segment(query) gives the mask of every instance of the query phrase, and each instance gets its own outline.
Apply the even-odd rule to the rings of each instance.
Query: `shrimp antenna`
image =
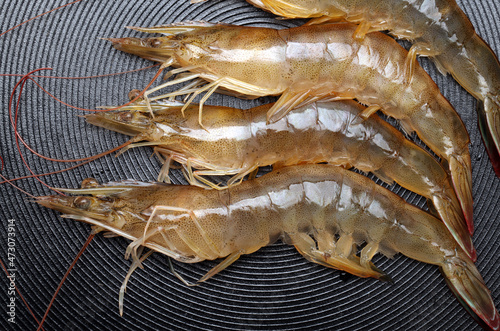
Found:
[[[132,104],[141,98],[144,94],[151,86],[154,82],[162,73],[165,67],[160,66],[159,70],[144,89],[128,102],[120,106],[112,108],[100,109],[95,109],[83,108],[68,104],[52,94],[44,88],[37,82],[31,77],[35,77],[31,75],[27,78],[34,82],[40,89],[52,98],[58,102],[68,107],[78,110],[98,112],[101,112],[117,110]],[[119,73],[118,74],[127,73],[148,69],[160,65],[159,63],[154,65],[150,66],[139,69],[136,69]],[[99,75],[93,76],[83,77],[67,78],[70,79],[80,79],[89,78],[110,76],[115,74],[108,74],[104,75]],[[67,77],[61,77],[47,76],[47,78],[59,78],[64,79]]]
[[[161,64],[157,63],[152,65],[140,68],[128,70],[120,72],[103,74],[96,75],[82,76],[70,77],[72,76],[61,76],[39,75],[30,75],[30,79],[33,78],[44,78],[57,79],[74,80],[89,79],[96,78],[100,78],[119,75],[137,72],[144,70],[150,69]],[[0,76],[9,77],[24,77],[24,74],[0,74]]]
[[[17,292],[33,317],[38,325],[37,331],[43,330],[43,324],[47,317],[51,307],[53,303],[63,284],[69,275],[69,274],[94,237],[96,233],[91,233],[82,247],[67,270],[61,281],[58,286],[49,304],[41,321],[39,322],[17,287],[18,286],[14,286]],[[9,180],[4,176],[0,173],[0,178],[3,178],[5,183],[6,182],[13,186],[19,190],[33,198],[37,198],[36,197],[18,187]],[[8,278],[10,277],[9,273],[4,264],[0,258],[0,263],[5,272]]]
[[[0,185],[9,182],[11,183],[18,180],[32,178],[37,177],[41,177],[56,174],[65,172],[76,168],[86,164],[89,163],[95,159],[93,159],[82,162],[76,165],[59,170],[51,172],[33,175],[28,175],[10,179],[3,178],[5,180],[0,182]],[[120,146],[126,146],[124,145],[126,144],[122,145]]]
[[[1,37],[11,31],[31,21],[43,16],[52,12],[63,8],[70,5],[75,4],[84,0],[77,0],[72,2],[71,2],[52,9],[43,13],[33,17],[11,28],[10,28],[4,32],[0,33],[0,37]]]
[[[31,174],[35,175],[31,168],[30,168],[21,151],[19,141],[20,136],[17,130],[17,120],[18,116],[19,104],[23,89],[29,75],[35,72],[43,70],[49,70],[52,68],[41,68],[33,70],[23,77],[15,86],[10,95],[8,108],[9,112],[9,118],[13,127],[15,135],[16,145],[22,160],[25,165]],[[12,104],[14,96],[16,90],[19,85],[21,85],[18,98],[16,102],[16,111],[13,119],[12,112]],[[59,194],[62,194],[55,190],[47,184],[35,176],[35,180],[36,179],[45,186],[52,190],[53,190]],[[10,181],[8,181],[11,185]]]
[[[87,248],[88,246],[92,241],[95,235],[96,234],[92,232],[89,236],[70,266],[61,280],[49,304],[41,321],[37,330],[38,331],[42,329],[43,324],[45,321],[56,297],[69,274],[81,256]]]
[[[37,331],[43,330],[43,324],[47,317],[51,307],[53,303],[63,284],[71,271],[90,243],[93,239],[96,233],[91,233],[82,247],[67,270],[61,281],[58,286],[49,304],[41,321],[39,322],[28,304],[18,288],[14,285],[16,291],[38,325]],[[0,173],[0,178],[4,179],[4,183],[6,182],[22,192],[33,198],[36,197],[23,190],[14,184],[4,176]],[[10,275],[2,260],[0,258],[0,264],[9,279]],[[57,192],[54,188],[53,190]]]
[[[33,150],[22,138],[17,128],[17,123],[21,94],[28,79],[32,80],[39,87],[50,96],[54,97],[40,86],[32,77],[33,73],[44,70],[51,70],[51,68],[41,68],[32,71],[27,74],[22,76],[15,86],[11,94],[9,101],[9,118],[15,133],[17,147],[23,162],[32,175],[12,179],[8,179],[0,173],[0,178],[4,179],[0,184],[7,183],[29,196],[35,197],[11,182],[19,179],[28,178],[35,178],[50,189],[60,194],[62,194],[39,179],[38,177],[58,173],[65,171],[70,170],[90,162],[102,156],[109,154],[130,144],[130,141],[123,144],[110,150],[88,158],[80,159],[85,161],[66,169],[44,174],[35,174],[30,167],[22,154],[19,143],[20,140],[25,147],[37,155],[47,159],[56,160],[56,159],[47,158]],[[80,257],[93,239],[96,234],[91,234],[82,248],[68,269],[61,281],[53,296],[40,323],[17,287],[15,289],[39,326],[37,330],[43,330],[43,324],[47,317],[53,303],[64,282]],[[124,106],[128,105],[140,98],[142,95],[160,75],[164,68],[161,68],[146,88],[133,99]],[[15,103],[15,116],[12,115],[12,106],[15,92],[20,85],[19,95]],[[78,79],[100,77],[108,75],[96,75],[98,76],[80,77],[68,77],[68,79]],[[132,70],[127,72],[132,72],[147,69],[158,65],[158,64],[144,68]],[[1,167],[0,171],[3,171],[5,165],[2,157],[0,156]],[[0,259],[0,263],[9,278],[9,273]],[[58,160],[59,161],[74,162],[79,160]],[[63,77],[39,76],[50,78],[65,78]],[[75,3],[81,0],[73,2]]]
[[[32,198],[36,198],[35,196],[25,191],[16,185],[11,182],[13,181],[6,178],[6,177],[1,174],[0,175],[0,179],[1,177],[4,181],[0,183],[7,183],[9,184],[18,190],[31,197]]]
[[[127,142],[106,152],[101,153],[97,155],[85,158],[70,160],[63,160],[50,158],[42,155],[37,152],[24,141],[18,132],[17,127],[17,110],[18,106],[16,106],[16,121],[12,120],[12,115],[9,116],[16,135],[24,146],[34,154],[44,159],[56,162],[72,162],[85,161],[80,164],[62,170],[41,174],[24,176],[8,180],[11,182],[23,179],[45,176],[59,173],[74,169],[80,166],[88,163],[98,158],[111,153],[128,145],[131,142]],[[33,77],[59,79],[83,79],[104,77],[135,72],[152,68],[161,64],[154,64],[154,65],[122,72],[99,75],[75,77],[47,76],[43,75],[37,75],[5,74],[0,74],[0,76],[10,76],[23,77],[16,85],[16,88],[23,80],[23,78],[27,78],[34,82],[39,88],[57,101],[74,108],[76,108],[63,102],[44,89],[40,84],[33,79]],[[0,155],[0,161],[2,164],[0,171],[4,169],[4,160]],[[141,97],[140,93],[133,98],[131,98],[133,102]],[[41,68],[36,71],[47,69],[48,71],[52,68]],[[8,181],[4,179],[0,184],[4,184]],[[9,109],[11,109],[12,99],[9,104]],[[128,105],[128,104],[117,107],[119,108],[124,107]],[[149,87],[146,87],[143,92],[144,93]],[[14,92],[10,95],[12,97]],[[108,108],[105,110],[112,110]],[[102,111],[101,109],[96,111]]]
[[[29,146],[21,136],[18,130],[17,124],[19,109],[19,103],[22,92],[27,79],[34,81],[30,76],[31,73],[42,70],[47,70],[51,68],[43,68],[34,70],[26,75],[17,83],[12,92],[9,102],[9,117],[15,134],[18,150],[24,163],[32,175],[8,180],[11,182],[19,179],[28,178],[35,178],[41,182],[41,181],[38,177],[70,170],[118,150],[130,144],[130,141],[112,149],[93,156],[77,159],[65,160],[50,158],[39,153]],[[39,157],[50,161],[61,162],[75,162],[84,161],[84,162],[66,169],[45,174],[34,174],[28,165],[20,149],[19,141],[31,152]],[[20,85],[20,90],[15,109],[16,109],[14,117],[12,114],[12,104],[15,91]],[[52,188],[42,182],[46,186],[52,189]],[[34,83],[41,87],[37,82]],[[3,158],[2,160],[2,169],[3,167]],[[0,183],[1,184],[7,181],[0,182]]]
[[[35,315],[26,301],[24,297],[21,293],[17,286],[14,284],[15,289],[21,299],[27,308],[30,313],[33,317],[35,321],[39,326],[39,329],[44,330],[42,326],[41,322],[39,322]],[[7,278],[10,278],[11,277],[9,272],[2,260],[0,258],[0,264],[4,270],[5,274],[6,274]]]

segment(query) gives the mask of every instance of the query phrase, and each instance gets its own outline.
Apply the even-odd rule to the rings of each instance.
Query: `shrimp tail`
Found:
[[[495,307],[490,293],[477,269],[471,260],[465,257],[462,258],[454,257],[448,260],[441,266],[441,270],[444,275],[448,285],[459,301],[477,322],[484,328],[488,330],[500,330],[500,317]]]
[[[461,205],[467,224],[470,234],[472,234],[474,230],[473,219],[473,205],[472,190],[471,167],[471,160],[468,151],[460,155],[451,155],[448,161],[452,180],[454,188]]]
[[[438,213],[438,217],[440,217],[456,241],[473,262],[475,262],[477,258],[476,250],[473,245],[471,236],[468,230],[466,222],[465,223],[461,208],[457,200],[449,197],[455,194],[452,192],[448,195],[434,195],[432,199],[432,204]],[[451,186],[449,190],[452,190]]]
[[[498,96],[494,97],[486,97],[484,101],[478,100],[477,109],[479,126],[483,141],[496,175],[500,178],[500,101]]]

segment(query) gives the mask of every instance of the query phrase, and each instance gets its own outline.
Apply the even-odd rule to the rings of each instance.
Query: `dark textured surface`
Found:
[[[165,256],[156,253],[144,263],[145,269],[136,271],[131,278],[125,298],[124,317],[118,315],[118,292],[130,262],[122,259],[128,242],[120,238],[107,239],[98,235],[72,271],[57,298],[44,325],[44,330],[83,329],[101,330],[150,329],[255,329],[418,330],[467,330],[479,328],[449,291],[437,268],[399,256],[392,260],[377,256],[374,262],[394,279],[394,285],[354,277],[307,262],[291,247],[278,243],[242,258],[217,276],[200,286],[188,289],[170,273]],[[146,26],[185,20],[202,20],[281,28],[299,25],[301,21],[282,21],[239,0],[214,0],[194,6],[187,1],[138,0],[134,1],[96,1],[88,0],[37,19],[0,38],[0,73],[25,73],[38,67],[53,67],[54,71],[44,73],[62,76],[84,76],[116,72],[148,66],[149,62],[114,50],[99,37],[140,35],[122,28],[127,25]],[[16,227],[16,284],[39,321],[61,278],[90,232],[88,225],[61,219],[58,214],[31,203],[26,196],[7,185],[0,185],[2,203],[0,233],[0,258],[6,263],[7,219],[14,219]],[[479,255],[477,265],[491,291],[496,305],[500,308],[500,181],[495,177],[480,138],[476,123],[475,100],[450,78],[439,75],[434,66],[424,58],[421,62],[466,122],[472,141],[474,212],[476,229],[474,240]],[[84,113],[63,106],[51,99],[30,82],[22,96],[18,127],[28,143],[45,155],[66,159],[88,156],[114,147],[126,140],[124,136],[85,124],[84,120],[74,115]],[[68,103],[82,107],[123,104],[130,89],[143,87],[154,74],[155,68],[142,72],[118,76],[80,80],[37,79],[45,88]],[[136,149],[117,158],[109,156],[75,170],[47,177],[46,181],[54,187],[78,187],[82,179],[93,176],[102,182],[128,178],[150,180],[156,177],[158,164],[147,149]],[[4,175],[12,178],[28,174],[20,159],[7,115],[8,96],[18,78],[0,76],[0,102],[1,108],[0,155],[5,161]],[[482,37],[489,43],[496,53],[500,54],[500,4],[495,0],[463,0],[458,2],[471,19]],[[60,1],[37,1],[9,0],[1,6],[0,32],[22,21],[59,5]],[[174,262],[177,271],[191,281],[198,279],[218,262],[212,261],[190,265]],[[15,330],[35,330],[37,323],[17,296]],[[270,97],[249,102],[217,94],[208,103],[247,108],[270,101]],[[38,173],[62,169],[68,164],[48,162],[22,150],[29,164]],[[0,278],[0,325],[6,325],[7,280],[2,270]],[[49,191],[33,179],[18,181],[19,186],[34,195],[47,195]],[[413,203],[423,206],[423,199],[396,187],[395,191]]]

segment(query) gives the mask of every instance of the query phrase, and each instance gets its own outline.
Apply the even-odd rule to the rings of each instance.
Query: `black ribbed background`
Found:
[[[122,257],[129,242],[120,238],[107,239],[98,234],[73,270],[59,294],[44,326],[45,330],[205,329],[226,330],[247,329],[425,330],[467,330],[479,328],[450,292],[437,268],[399,256],[392,260],[377,256],[375,263],[390,274],[396,283],[388,284],[371,279],[361,279],[308,262],[291,247],[278,243],[246,256],[201,286],[188,288],[170,273],[165,255],[155,254],[144,263],[145,269],[136,271],[131,278],[125,298],[124,317],[118,315],[118,291],[131,263]],[[187,20],[199,20],[281,28],[299,25],[301,21],[278,20],[241,0],[213,0],[195,6],[185,1],[134,0],[86,0],[30,22],[0,38],[0,73],[25,73],[38,67],[53,67],[53,71],[44,73],[62,76],[84,76],[117,72],[148,66],[150,62],[117,51],[99,37],[118,36],[138,36],[142,34],[122,29],[125,25],[148,26]],[[0,257],[6,263],[7,219],[14,219],[16,226],[16,284],[39,321],[61,278],[89,234],[91,226],[60,218],[58,213],[42,208],[8,185],[0,185],[2,201],[0,233],[1,242]],[[474,211],[476,230],[473,239],[479,255],[477,265],[491,291],[496,305],[500,308],[500,180],[495,177],[480,138],[476,122],[475,100],[450,78],[439,75],[434,66],[424,59],[422,63],[461,115],[470,133],[472,143]],[[84,113],[63,106],[50,98],[30,82],[22,96],[19,120],[20,131],[29,144],[45,155],[65,159],[84,157],[104,151],[126,141],[126,137],[87,124],[78,116]],[[71,104],[91,108],[101,105],[116,105],[124,103],[130,90],[144,87],[157,70],[151,70],[111,77],[80,80],[37,79],[47,90]],[[93,176],[101,182],[124,179],[153,180],[157,175],[159,164],[147,148],[138,148],[119,157],[108,156],[78,169],[45,178],[54,187],[78,187],[82,179]],[[12,178],[28,174],[19,156],[7,114],[8,96],[18,78],[0,76],[0,133],[1,155],[5,161],[4,175]],[[497,0],[460,0],[460,5],[471,19],[482,37],[489,43],[496,53],[500,53],[500,5]],[[31,17],[65,3],[61,1],[43,0],[38,1],[8,0],[2,3],[0,22],[1,32]],[[194,282],[215,265],[216,260],[191,265],[174,262],[178,273]],[[17,296],[16,317],[18,330],[36,330],[37,323]],[[247,108],[267,102],[272,98],[248,101],[218,95],[210,98],[208,103]],[[62,169],[68,165],[43,160],[22,149],[29,164],[38,173]],[[0,325],[6,325],[7,281],[2,270],[0,278]],[[52,193],[33,179],[18,181],[19,186],[34,195],[46,195]],[[413,203],[423,207],[425,200],[396,187],[395,191]]]

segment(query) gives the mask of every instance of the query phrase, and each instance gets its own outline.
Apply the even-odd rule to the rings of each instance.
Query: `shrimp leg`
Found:
[[[199,123],[201,127],[207,131],[209,131],[203,126],[202,121],[202,115],[203,105],[208,98],[215,92],[224,81],[224,79],[222,78],[207,84],[201,88],[197,89],[187,101],[181,110],[182,113],[184,114],[185,109],[192,103],[196,96],[205,91],[208,90],[204,97],[200,100],[199,105]]]
[[[310,261],[327,267],[348,272],[359,277],[365,278],[370,277],[385,281],[391,281],[390,277],[385,273],[377,268],[370,262],[362,264],[360,258],[353,254],[352,246],[353,246],[352,236],[344,236],[339,239],[337,249],[325,251],[318,249],[316,242],[310,236],[303,233],[298,233],[290,236],[291,242],[300,254]],[[347,248],[341,253],[338,252],[340,247]],[[318,247],[320,244],[318,240]]]
[[[241,169],[234,169],[228,170],[222,168],[218,170],[201,170],[193,171],[192,159],[188,159],[185,165],[183,165],[183,172],[187,181],[192,185],[199,186],[204,188],[220,190],[229,187],[227,186],[221,186],[210,181],[204,178],[203,176],[220,176],[236,174],[237,176]],[[198,183],[201,182],[202,184]]]
[[[259,168],[259,164],[255,164],[250,166],[249,166],[246,168],[242,169],[240,173],[233,177],[228,181],[228,187],[232,187],[231,186],[240,184],[245,176],[250,174]]]
[[[166,156],[164,159],[161,155],[161,154],[155,151],[154,153],[155,153],[162,163],[163,164],[160,170],[159,174],[156,181],[168,183],[170,184],[171,182],[169,175],[169,173],[171,165],[172,158],[170,156]]]
[[[220,263],[216,266],[207,272],[197,283],[200,283],[205,281],[209,279],[220,272],[225,269],[233,263],[243,254],[245,254],[245,250],[239,250],[235,252],[234,252],[227,257]]]
[[[201,74],[190,74],[192,75],[187,75],[183,77],[169,81],[149,90],[144,93],[144,97],[146,104],[148,108],[152,114],[153,116],[153,113],[150,102],[148,96],[152,93],[161,89],[187,81],[193,80],[199,78]],[[183,91],[185,95],[188,92],[184,91]],[[167,96],[165,97],[169,97],[171,96]]]
[[[168,176],[169,170],[171,166],[171,161],[175,161],[181,163],[183,166],[182,171],[183,169],[184,176],[190,185],[199,186],[205,188],[220,188],[218,186],[200,176],[197,172],[192,170],[193,166],[197,167],[213,169],[213,173],[209,173],[205,175],[227,175],[229,171],[234,171],[231,169],[224,168],[216,169],[207,163],[194,158],[190,158],[181,153],[161,147],[155,147],[154,152],[163,164],[158,176],[158,181],[163,182],[170,183],[170,179]],[[195,180],[198,180],[206,185],[200,184]]]
[[[269,10],[278,15],[282,17],[293,18],[297,18],[297,13],[298,15],[308,9],[304,7],[297,4],[290,4],[281,1],[259,0],[265,8],[269,8]]]
[[[381,110],[381,107],[377,105],[373,105],[373,106],[368,107],[360,113],[360,117],[366,120],[368,118],[374,114],[378,111]]]
[[[169,150],[164,148],[155,147],[154,150],[158,155],[163,155],[168,160],[172,160],[177,161],[185,165],[184,169],[185,171],[185,177],[191,185],[199,186],[197,180],[206,185],[206,188],[210,188],[219,190],[228,188],[229,187],[241,183],[244,177],[258,169],[259,164],[253,164],[244,168],[232,169],[222,167],[218,167],[208,163],[192,158],[187,158],[178,153]],[[206,179],[202,176],[224,176],[227,175],[235,175],[229,179],[226,186],[217,185]],[[162,168],[159,177],[159,181],[163,181],[167,178],[168,170]],[[194,171],[192,170],[193,166],[197,167],[205,168],[209,170],[198,170]],[[166,163],[169,169],[170,164]]]
[[[183,284],[189,287],[199,286],[199,283],[193,283],[189,282],[182,277],[175,269],[171,260],[173,260],[169,257],[168,256],[168,261],[170,269],[173,275],[177,277]]]
[[[127,284],[130,278],[133,273],[137,268],[137,267],[141,267],[142,269],[141,263],[153,253],[153,250],[149,250],[148,252],[143,255],[142,255],[140,259],[136,261],[133,261],[125,278],[120,288],[119,295],[119,308],[120,316],[123,316],[123,306],[124,297],[126,290]],[[142,253],[143,247],[140,247],[140,249],[138,252],[139,255],[143,254]]]
[[[278,100],[269,110],[267,114],[267,119],[269,123],[274,123],[281,119],[289,112],[295,108],[307,105],[317,100],[322,99],[320,100],[336,101],[353,100],[355,97],[347,96],[337,96],[335,93],[331,92],[319,95],[310,89],[305,91],[294,91],[291,87],[290,89],[285,90]]]
[[[303,18],[303,13],[312,10],[310,8],[296,4],[293,4],[288,1],[276,0],[278,1],[270,0],[251,0],[249,2],[259,7],[276,15],[286,18]],[[329,8],[328,16],[321,16],[328,20],[325,22],[335,22],[340,20],[344,20],[345,14],[343,11],[333,8]],[[201,2],[206,0],[197,0],[197,2]]]
[[[370,32],[371,26],[370,22],[364,21],[360,24],[359,24],[355,31],[353,35],[353,37],[355,40],[362,41],[366,35],[366,34]]]
[[[417,60],[417,56],[431,57],[437,55],[438,55],[430,46],[423,43],[416,43],[412,45],[408,53],[407,57],[405,61],[405,73],[406,83],[409,84],[413,78],[413,75],[418,64]],[[446,71],[441,66],[437,66],[439,71],[444,75],[446,75]]]
[[[120,156],[121,155],[131,149],[134,148],[149,146],[156,146],[157,144],[158,143],[154,144],[153,142],[140,142],[136,143],[133,143],[126,146],[120,149],[115,156],[116,157]]]

